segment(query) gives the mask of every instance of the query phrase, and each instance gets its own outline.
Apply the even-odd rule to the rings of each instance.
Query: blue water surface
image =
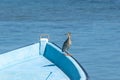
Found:
[[[69,51],[82,65],[90,76],[90,80],[120,80],[120,26],[120,0],[0,0],[0,52],[1,54],[5,52],[9,51],[34,43],[38,42],[40,34],[45,33],[49,34],[50,36],[50,41],[55,43],[61,46],[66,38],[65,33],[67,32],[71,32],[72,34],[72,45],[70,50]]]

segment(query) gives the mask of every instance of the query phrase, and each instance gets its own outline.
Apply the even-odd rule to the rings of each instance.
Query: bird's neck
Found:
[[[72,36],[68,36],[69,40],[71,37]]]
[[[68,41],[71,46],[72,41],[71,40],[71,36],[68,36]]]

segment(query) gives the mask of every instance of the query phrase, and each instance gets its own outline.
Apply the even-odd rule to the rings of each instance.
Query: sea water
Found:
[[[50,35],[49,41],[55,43],[61,47],[66,38],[65,33],[70,32],[72,33],[72,45],[69,51],[81,64],[84,67],[88,74],[90,78],[90,80],[120,80],[120,26],[120,0],[0,0],[0,53],[2,54],[9,51],[35,43],[39,42],[40,33],[41,34],[45,33]]]

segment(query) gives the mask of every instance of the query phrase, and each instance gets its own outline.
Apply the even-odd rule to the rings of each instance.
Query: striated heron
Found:
[[[68,50],[70,47],[72,42],[71,39],[71,33],[69,32],[65,35],[67,35],[67,38],[63,45],[62,50],[64,52],[68,51]]]

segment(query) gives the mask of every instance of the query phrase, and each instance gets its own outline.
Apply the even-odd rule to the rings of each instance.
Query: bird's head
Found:
[[[64,35],[67,35],[69,37],[71,37],[71,32],[69,32]]]

